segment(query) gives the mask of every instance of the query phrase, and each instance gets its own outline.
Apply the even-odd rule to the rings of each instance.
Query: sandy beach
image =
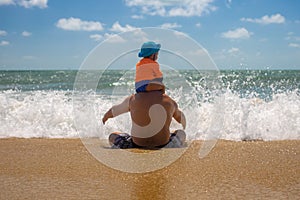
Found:
[[[202,159],[197,156],[202,141],[195,141],[180,158],[167,167],[153,172],[143,173],[125,173],[108,167],[96,160],[86,149],[80,139],[0,139],[0,188],[1,194],[0,199],[300,199],[300,140],[262,142],[264,141],[245,142],[219,141],[210,154]]]

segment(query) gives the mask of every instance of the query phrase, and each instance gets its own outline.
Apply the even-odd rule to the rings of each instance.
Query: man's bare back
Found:
[[[104,116],[102,120],[104,124],[109,118],[115,117],[126,112],[130,112],[132,121],[132,128],[131,133],[133,142],[138,146],[147,147],[154,147],[161,146],[167,144],[170,140],[170,129],[169,131],[170,124],[173,117],[179,124],[180,122],[185,130],[186,122],[185,117],[183,113],[179,110],[176,102],[167,95],[160,91],[151,91],[153,92],[138,93],[130,96],[125,99],[121,104],[113,106]],[[154,110],[152,114],[152,118],[150,119],[149,110]]]

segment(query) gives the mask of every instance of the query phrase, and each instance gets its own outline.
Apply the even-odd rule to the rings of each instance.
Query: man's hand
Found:
[[[180,122],[182,126],[183,130],[185,130],[186,125],[186,121],[185,116],[181,110],[180,113]]]
[[[103,124],[105,124],[108,119],[113,117],[112,113],[112,109],[109,109],[104,115],[102,119]]]
[[[186,120],[185,116],[183,112],[181,112],[181,122],[183,129],[184,131],[186,127]]]
[[[105,123],[108,119],[105,115],[102,119],[103,124],[105,124]]]

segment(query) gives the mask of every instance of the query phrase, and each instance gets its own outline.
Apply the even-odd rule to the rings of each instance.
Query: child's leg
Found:
[[[163,91],[164,94],[165,92],[165,87],[162,83],[158,83],[152,82],[153,83],[149,83],[146,87],[146,91]]]
[[[142,86],[136,89],[137,94],[138,93],[143,92],[147,92],[146,87],[148,86],[146,85],[142,85]]]

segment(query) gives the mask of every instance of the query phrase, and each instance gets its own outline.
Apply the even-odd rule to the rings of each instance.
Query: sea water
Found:
[[[167,88],[166,93],[176,101],[187,117],[187,127],[186,131],[189,139],[205,139],[211,136],[215,138],[238,141],[243,140],[287,140],[300,139],[300,70],[240,70],[216,72],[188,70],[179,70],[175,72],[164,71],[164,82]],[[41,137],[46,138],[63,138],[96,137],[105,139],[110,132],[117,131],[130,132],[131,123],[129,114],[124,114],[109,120],[104,127],[101,120],[105,112],[113,105],[119,103],[127,96],[134,93],[134,71],[116,70],[110,70],[98,73],[91,71],[81,72],[73,70],[33,71],[0,71],[0,138],[16,137],[25,138]],[[77,90],[75,82],[79,79],[77,74],[86,75],[86,79],[81,80],[80,84],[87,85],[86,89]],[[92,120],[97,122],[92,127],[88,128],[84,135],[78,133],[78,126],[89,126]],[[90,109],[92,104],[92,114],[87,116],[77,116],[75,111]],[[172,131],[181,127],[174,120],[171,125]],[[90,80],[97,81],[95,88],[88,87]],[[83,98],[77,98],[79,93]]]

